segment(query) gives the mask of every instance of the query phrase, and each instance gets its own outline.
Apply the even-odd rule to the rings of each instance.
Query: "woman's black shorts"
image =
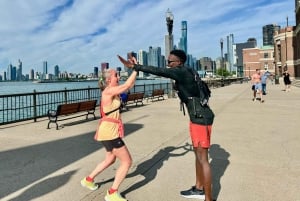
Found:
[[[107,152],[108,150],[110,153],[113,149],[114,148],[119,148],[124,146],[125,144],[123,140],[120,137],[112,140],[101,141]]]

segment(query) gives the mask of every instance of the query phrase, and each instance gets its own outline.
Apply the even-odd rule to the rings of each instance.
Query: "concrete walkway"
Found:
[[[253,102],[250,83],[244,83],[213,89],[210,103],[216,115],[212,138],[212,145],[210,151],[211,164],[213,172],[213,192],[218,201],[300,201],[299,189],[300,183],[300,88],[292,87],[291,92],[284,92],[282,85],[267,85],[268,93],[265,97],[265,103]],[[99,120],[84,121],[80,118],[69,121],[63,121],[64,127],[57,131],[53,125],[51,129],[46,129],[48,119],[42,119],[35,123],[31,121],[8,125],[0,127],[0,200],[7,201],[24,201],[28,200],[51,201],[57,200],[68,201],[79,201],[104,200],[105,191],[110,187],[118,163],[112,166],[95,179],[101,184],[100,190],[90,191],[80,186],[80,180],[89,173],[104,156],[103,146],[92,139]],[[125,141],[131,153],[134,162],[129,174],[119,190],[124,194],[129,201],[187,201],[180,196],[178,191],[187,189],[194,184],[194,156],[191,150],[188,129],[188,118],[179,111],[179,101],[175,99],[168,99],[163,101],[151,102],[144,101],[145,105],[140,107],[131,107],[130,111],[122,113],[126,134]]]

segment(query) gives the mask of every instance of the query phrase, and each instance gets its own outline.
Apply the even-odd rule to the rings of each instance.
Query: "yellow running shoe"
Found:
[[[90,182],[85,179],[87,178],[83,178],[81,181],[81,184],[82,186],[87,188],[91,190],[95,190],[99,188],[99,186],[93,182]]]
[[[114,192],[113,194],[109,194],[107,190],[107,193],[105,197],[105,201],[128,201],[122,197],[118,192]]]

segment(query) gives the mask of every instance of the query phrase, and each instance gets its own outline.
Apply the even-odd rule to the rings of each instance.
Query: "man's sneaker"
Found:
[[[111,194],[108,193],[108,190],[107,193],[105,197],[105,201],[128,201],[122,197],[117,191]]]
[[[181,191],[180,193],[183,197],[188,198],[204,199],[205,199],[205,195],[204,190],[197,189],[195,186],[192,186],[191,189],[185,190],[186,191]]]
[[[84,178],[81,180],[81,184],[82,186],[87,188],[91,190],[95,190],[99,188],[99,186],[93,182],[87,181],[86,178]]]

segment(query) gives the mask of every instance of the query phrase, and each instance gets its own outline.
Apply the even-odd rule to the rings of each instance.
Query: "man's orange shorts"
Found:
[[[198,147],[199,145],[203,148],[209,148],[210,146],[210,142],[212,126],[210,125],[203,125],[195,124],[191,122],[190,123],[190,136],[192,141],[193,147]]]

